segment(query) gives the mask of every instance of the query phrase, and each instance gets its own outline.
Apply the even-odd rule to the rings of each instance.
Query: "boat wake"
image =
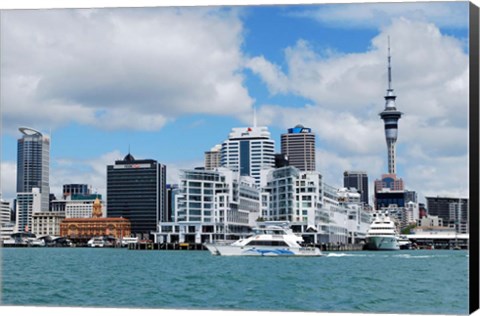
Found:
[[[363,254],[354,254],[338,253],[329,253],[324,255],[327,257],[364,257],[367,255]]]

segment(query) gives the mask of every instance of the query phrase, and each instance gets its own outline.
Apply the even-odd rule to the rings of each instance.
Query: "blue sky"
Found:
[[[408,189],[415,190],[421,195],[441,195],[466,196],[468,192],[468,2],[415,2],[411,3],[319,4],[315,5],[170,8],[71,9],[2,11],[2,198],[11,199],[15,194],[16,141],[20,136],[18,126],[28,126],[52,135],[50,188],[58,197],[63,183],[86,183],[104,194],[106,165],[124,157],[129,149],[134,157],[155,159],[167,165],[169,182],[177,182],[179,169],[202,166],[204,152],[227,138],[232,127],[251,126],[255,107],[258,124],[268,126],[280,152],[280,134],[299,123],[312,128],[317,135],[317,168],[329,184],[341,186],[343,170],[366,170],[371,182],[386,172],[386,147],[382,122],[377,114],[383,110],[387,83],[387,37],[391,36],[393,83],[399,110],[405,113],[399,123],[398,154],[398,175],[404,179]]]

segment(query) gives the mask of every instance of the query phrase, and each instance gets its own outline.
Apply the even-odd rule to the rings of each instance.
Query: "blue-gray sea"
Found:
[[[2,264],[1,305],[42,306],[153,308],[177,309],[242,310],[386,313],[443,314],[468,314],[468,252],[443,250],[409,250],[390,252],[331,252],[322,257],[285,258],[259,257],[228,257],[212,256],[208,251],[140,251],[121,249],[56,248],[0,248]]]

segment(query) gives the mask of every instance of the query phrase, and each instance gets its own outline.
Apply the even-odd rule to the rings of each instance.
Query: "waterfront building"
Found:
[[[366,234],[370,226],[372,219],[370,209],[366,208],[361,195],[356,189],[348,188],[339,188],[337,192],[339,204],[339,208],[346,210],[348,218],[346,222],[346,226],[348,234],[348,243],[358,243],[365,240]]]
[[[11,212],[10,203],[0,198],[0,240],[8,239],[9,236],[14,233],[14,224],[11,220]]]
[[[31,228],[33,223],[32,218],[33,214],[42,211],[41,206],[41,194],[39,188],[32,188],[32,192],[28,193],[27,192],[21,193],[17,193],[16,206],[16,225],[15,232],[28,232]]]
[[[64,184],[63,187],[63,197],[65,200],[68,196],[72,196],[74,195],[78,196],[83,195],[90,195],[91,191],[90,187],[86,184]]]
[[[209,151],[205,151],[205,170],[213,170],[221,166],[221,150],[222,146],[220,145],[216,145]]]
[[[299,124],[292,128],[289,128],[287,133],[281,135],[281,153],[288,157],[289,165],[296,167],[301,171],[316,171],[315,154],[315,134],[311,130],[311,129]]]
[[[398,121],[401,117],[403,113],[397,110],[395,102],[396,98],[393,92],[392,83],[391,59],[390,50],[390,42],[388,48],[388,85],[387,94],[385,97],[386,102],[384,111],[379,114],[382,120],[384,121],[385,135],[387,146],[388,168],[388,174],[396,174],[396,144],[398,133]]]
[[[11,222],[11,214],[10,203],[0,198],[0,225],[6,224]]]
[[[95,202],[98,198],[101,201],[102,196],[100,194],[80,195],[75,194],[67,197],[65,201],[65,218],[88,218],[92,217],[92,212]],[[102,212],[103,215],[103,209]]]
[[[150,238],[151,233],[156,231],[158,222],[165,222],[166,196],[166,166],[151,159],[136,160],[129,152],[123,160],[115,161],[115,164],[107,166],[107,213],[108,217],[121,217],[129,219],[131,224],[131,232],[137,236],[144,239]]]
[[[175,195],[175,214],[172,222],[168,223],[159,222],[158,230],[155,236],[155,242],[161,243],[168,242],[177,242],[202,243],[206,241],[233,239],[237,239],[249,233],[251,228],[260,215],[260,192],[252,177],[242,176],[238,173],[226,168],[219,168],[215,170],[182,170],[180,176],[180,185],[178,191]]]
[[[239,172],[241,176],[250,176],[254,178],[257,185],[260,185],[261,170],[275,167],[275,158],[274,141],[270,137],[270,133],[267,127],[249,127],[247,128],[233,128],[227,140],[222,144],[221,155],[221,166],[228,168],[235,172]]]
[[[294,232],[301,234],[306,242],[317,243],[348,243],[359,242],[365,235],[370,222],[369,214],[364,210],[358,193],[346,189],[340,190],[323,182],[321,174],[314,171],[307,171],[303,172],[292,166],[270,170],[266,175],[266,179],[261,182],[266,184],[262,188],[262,218],[268,221],[289,221]]]
[[[426,198],[426,202],[427,206],[428,214],[440,217],[443,221],[444,226],[455,227],[458,233],[469,233],[469,227],[468,223],[469,217],[469,200],[466,198],[449,197],[445,196],[443,197],[437,196],[435,197],[431,196]]]
[[[128,219],[120,217],[102,217],[102,204],[100,200],[96,199],[93,206],[92,215],[90,218],[67,218],[62,221],[60,225],[60,236],[65,237],[75,242],[85,243],[93,237],[110,236],[120,239],[131,236],[131,225]]]
[[[355,188],[359,192],[361,196],[361,200],[365,205],[369,205],[369,187],[368,176],[365,171],[344,171],[344,188]]]
[[[23,135],[17,142],[17,194],[31,193],[33,188],[38,188],[41,195],[41,200],[40,209],[43,211],[48,211],[50,190],[49,187],[49,167],[50,145],[50,138],[38,131],[27,127],[20,127],[19,130]],[[22,217],[25,215],[19,215]]]
[[[429,228],[435,227],[433,228],[443,227],[443,219],[437,216],[429,215],[428,215],[417,220],[417,226],[420,227],[431,227]]]
[[[37,237],[42,236],[60,236],[60,224],[65,218],[65,214],[56,212],[38,212],[33,214],[32,219],[32,227],[31,232],[37,235]]]

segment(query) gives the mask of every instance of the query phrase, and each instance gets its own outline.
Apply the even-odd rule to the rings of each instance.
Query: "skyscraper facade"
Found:
[[[131,233],[142,238],[149,238],[150,233],[156,231],[158,223],[165,220],[163,217],[165,213],[166,203],[166,166],[150,159],[140,160],[136,160],[130,153],[122,160],[115,161],[115,164],[107,166],[107,217],[121,217],[129,219],[131,224]]]
[[[275,167],[275,158],[274,141],[270,137],[270,133],[267,127],[249,127],[247,128],[233,128],[228,139],[222,144],[221,155],[221,166],[240,173],[241,176],[250,176],[254,178],[257,185],[260,185],[260,174],[262,169],[267,169]]]
[[[360,199],[365,205],[369,205],[369,197],[368,178],[368,174],[364,171],[344,171],[344,188],[355,188],[360,194]]]
[[[23,134],[22,138],[18,139],[17,156],[17,193],[31,193],[33,188],[38,188],[41,195],[41,200],[40,209],[47,212],[49,208],[49,197],[50,193],[49,184],[49,167],[50,145],[50,138],[38,131],[27,127],[20,127],[19,131]]]
[[[315,171],[316,167],[315,164],[315,134],[310,131],[312,130],[301,125],[298,125],[292,128],[289,128],[287,133],[281,135],[281,153],[286,155],[288,157],[289,165],[297,168],[301,171]]]
[[[205,154],[205,170],[213,170],[216,168],[220,167],[221,163],[221,150],[222,146],[220,145],[215,145],[210,151],[206,151]]]
[[[385,97],[386,103],[384,111],[379,114],[381,118],[384,122],[385,134],[387,146],[388,164],[388,174],[396,174],[396,144],[398,133],[398,121],[401,117],[403,113],[397,110],[395,102],[396,97],[393,93],[393,89],[391,83],[391,66],[390,45],[389,43],[388,50],[388,85],[387,94]]]

